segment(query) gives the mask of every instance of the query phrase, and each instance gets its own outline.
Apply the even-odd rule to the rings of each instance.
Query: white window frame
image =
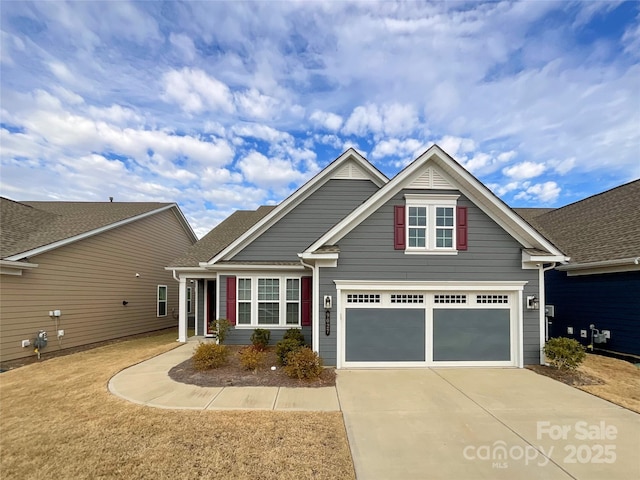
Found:
[[[267,329],[278,329],[301,328],[302,314],[302,276],[290,275],[262,275],[247,275],[237,276],[236,295],[236,310],[238,317],[236,324],[236,328],[243,329],[243,328],[250,329],[260,328]],[[258,323],[259,317],[259,303],[277,303],[273,301],[259,300],[258,293],[258,285],[260,280],[266,280],[268,279],[277,279],[279,282],[278,310],[279,314],[277,324],[262,324]],[[251,303],[251,319],[249,324],[239,322],[240,303]],[[241,280],[250,280],[251,284],[251,300],[240,300],[239,289]],[[298,300],[287,300],[287,280],[298,280]],[[295,324],[287,324],[287,304],[298,304],[298,322]]]
[[[168,314],[168,289],[167,285],[158,285],[157,288],[157,317],[166,317]],[[165,307],[164,310],[165,312],[162,316],[160,313],[160,303],[164,303]],[[162,288],[164,288],[165,294],[165,299],[163,300],[160,299],[160,292]]]
[[[444,194],[434,194],[430,195],[418,194],[405,194],[405,246],[405,253],[410,254],[457,254],[456,221],[456,211],[458,195]],[[411,207],[421,207],[426,208],[426,227],[416,226],[409,225],[410,211]],[[453,226],[436,226],[436,216],[437,208],[453,208]],[[424,228],[426,233],[425,247],[412,247],[409,243],[409,232],[411,228]],[[442,228],[452,231],[452,247],[436,247],[436,238],[437,230]]]

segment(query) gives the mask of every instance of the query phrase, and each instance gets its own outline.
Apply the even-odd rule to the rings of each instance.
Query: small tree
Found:
[[[218,344],[223,344],[226,338],[227,333],[231,326],[229,320],[225,318],[221,318],[212,322],[217,333]]]
[[[253,332],[250,339],[254,347],[258,350],[265,350],[269,344],[270,338],[270,334],[271,334],[270,330],[257,328]]]
[[[564,370],[576,370],[586,357],[585,348],[576,340],[563,337],[556,337],[548,340],[543,348],[543,352],[553,367]]]

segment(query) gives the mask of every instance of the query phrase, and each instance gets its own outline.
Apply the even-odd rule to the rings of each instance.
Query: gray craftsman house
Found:
[[[195,289],[196,334],[208,335],[210,321],[225,317],[233,324],[226,343],[247,344],[254,328],[268,328],[276,342],[289,327],[301,328],[310,346],[321,355],[327,365],[344,367],[519,366],[540,363],[545,333],[543,268],[568,260],[563,253],[435,144],[390,180],[353,149],[349,149],[279,205],[232,214],[168,267],[180,281],[179,341],[187,341],[187,288]]]

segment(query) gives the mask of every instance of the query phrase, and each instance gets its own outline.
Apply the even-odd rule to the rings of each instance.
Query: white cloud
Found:
[[[231,130],[236,136],[254,138],[266,141],[270,143],[283,142],[293,142],[294,140],[293,136],[288,133],[279,131],[274,128],[264,124],[254,123],[239,123],[232,126]]]
[[[546,169],[545,164],[526,161],[507,167],[505,167],[502,171],[505,175],[509,177],[517,180],[521,180],[533,178],[542,174]]]
[[[425,149],[426,145],[419,140],[411,138],[403,140],[393,138],[388,140],[384,140],[377,143],[371,153],[371,159],[378,159],[391,156],[400,157],[411,156],[410,160],[414,159]]]
[[[241,112],[249,118],[262,119],[262,120],[271,118],[275,116],[280,104],[280,102],[275,98],[261,93],[256,89],[252,88],[244,92],[239,92],[234,95],[236,104]]]
[[[342,117],[334,113],[317,110],[311,114],[310,119],[315,125],[330,131],[334,132],[339,130],[343,123]]]
[[[279,158],[268,158],[264,155],[254,150],[250,152],[238,161],[238,167],[242,172],[246,179],[259,187],[278,190],[279,189],[286,188],[293,184],[298,184],[307,179],[307,174],[298,170],[291,161]]]
[[[407,104],[401,104],[397,103],[387,104],[380,107],[370,103],[364,106],[359,106],[355,108],[345,123],[342,132],[349,135],[365,136],[370,133],[376,134],[397,135],[407,135],[414,131],[418,124],[418,117],[414,106]]]
[[[450,155],[455,158],[475,151],[477,147],[475,142],[471,139],[446,135],[436,142],[438,145]]]
[[[169,37],[169,42],[173,45],[177,52],[183,60],[187,63],[191,62],[195,59],[196,55],[196,49],[193,40],[188,36],[184,34],[179,34],[171,33]]]
[[[228,86],[214,77],[208,76],[204,71],[197,69],[184,68],[180,70],[170,70],[163,75],[164,90],[163,97],[166,101],[175,103],[187,113],[200,113],[206,110],[211,111],[219,111],[230,113],[234,111],[233,97]]]
[[[553,181],[547,181],[547,182],[535,184],[528,186],[521,192],[514,196],[514,199],[535,200],[544,203],[550,204],[556,201],[562,189]]]

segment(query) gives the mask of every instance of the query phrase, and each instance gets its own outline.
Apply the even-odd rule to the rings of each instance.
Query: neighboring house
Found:
[[[233,325],[226,343],[247,344],[254,328],[268,328],[275,343],[289,327],[301,328],[310,346],[323,357],[325,364],[340,367],[465,366],[520,366],[541,362],[545,316],[536,306],[544,303],[543,266],[564,261],[566,256],[435,144],[390,181],[352,148],[348,150],[275,208],[263,207],[254,212],[236,212],[167,267],[179,278],[181,299],[185,300],[187,285],[197,284],[200,300],[196,306],[198,333],[205,333],[206,325],[216,318],[228,318]],[[186,314],[180,309],[179,340],[187,341]]]
[[[177,325],[178,290],[170,272],[165,271],[164,266],[198,240],[177,205],[172,203],[86,202],[17,202],[0,196],[0,284],[0,360],[4,361],[34,355],[34,339],[41,329],[47,333],[48,344],[43,353],[170,327]],[[23,342],[28,340],[31,345],[23,347]]]
[[[549,335],[574,338],[589,346],[592,341],[590,325],[595,327],[594,333],[610,332],[610,337],[603,343],[593,343],[593,347],[627,354],[640,355],[640,179],[557,209],[516,209],[519,213],[571,258],[569,263],[547,272],[545,278],[547,293],[547,305],[554,305],[553,317],[549,317]]]

